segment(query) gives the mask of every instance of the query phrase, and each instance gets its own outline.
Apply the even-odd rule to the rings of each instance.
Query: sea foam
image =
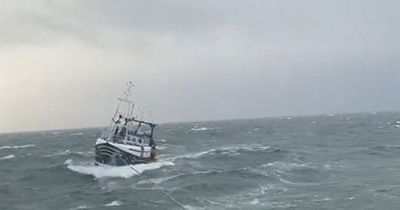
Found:
[[[152,170],[160,168],[164,166],[173,166],[174,163],[167,161],[163,161],[152,163],[132,165],[122,166],[110,166],[106,165],[96,166],[92,164],[87,163],[78,164],[80,163],[74,163],[71,159],[65,160],[65,165],[71,170],[78,173],[95,176],[95,178],[110,177],[115,177],[128,178],[141,173],[147,170]]]

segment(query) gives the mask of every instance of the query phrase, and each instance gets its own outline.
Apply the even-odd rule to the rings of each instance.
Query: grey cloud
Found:
[[[10,130],[17,129],[18,122],[24,122],[24,129],[49,128],[45,122],[56,112],[63,113],[56,127],[76,127],[102,124],[109,116],[116,96],[126,80],[134,80],[137,88],[135,94],[136,99],[153,110],[153,117],[159,122],[171,121],[255,117],[279,115],[328,113],[333,112],[374,111],[400,108],[398,97],[400,89],[396,84],[399,77],[399,42],[400,28],[396,25],[399,18],[397,1],[316,1],[312,0],[300,1],[277,0],[271,1],[227,1],[180,1],[176,0],[160,1],[147,0],[137,1],[6,1],[0,11],[0,67],[1,71],[0,86],[3,90],[15,88],[19,83],[29,83],[29,90],[21,89],[17,93],[26,98],[34,108],[30,110],[17,106],[21,114],[13,125],[0,125]],[[1,97],[11,101],[0,113],[6,119],[15,119],[4,111],[16,106],[19,101],[13,94],[0,90]],[[57,99],[49,105],[45,102],[48,98]],[[44,110],[51,105],[51,110],[49,115]],[[28,121],[24,115],[33,116]]]

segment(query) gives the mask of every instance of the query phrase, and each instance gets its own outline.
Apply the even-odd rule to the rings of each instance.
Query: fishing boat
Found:
[[[124,92],[125,98],[118,98],[118,106],[112,118],[111,123],[107,130],[102,133],[101,137],[97,139],[95,146],[95,165],[110,165],[117,166],[132,165],[152,162],[157,160],[156,151],[156,144],[154,140],[154,132],[156,124],[142,120],[137,119],[134,114],[135,103],[129,99],[133,91],[133,83],[129,82],[127,85],[127,90]]]

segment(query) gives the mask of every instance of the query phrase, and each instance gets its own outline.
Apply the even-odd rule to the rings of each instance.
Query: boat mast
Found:
[[[125,99],[119,98],[118,99],[119,102],[117,108],[111,121],[111,125],[107,136],[107,139],[110,140],[117,127],[116,125],[116,121],[115,120],[118,114],[118,116],[117,122],[118,121],[121,119],[119,116],[121,116],[121,114],[119,111],[120,107],[122,102],[125,102],[129,104],[127,114],[125,117],[129,118],[131,114],[130,114],[133,109],[134,105],[133,101],[129,101],[128,99],[132,94],[134,85],[132,81],[131,81],[126,84],[127,88],[124,92],[125,96]]]
[[[128,107],[127,116],[125,117],[130,118],[131,118],[131,115],[133,111],[134,105],[133,101],[129,101],[128,99],[133,93],[133,89],[134,85],[132,81],[131,81],[127,83],[127,89],[128,90],[124,91],[125,97],[125,101],[128,102],[129,106]]]

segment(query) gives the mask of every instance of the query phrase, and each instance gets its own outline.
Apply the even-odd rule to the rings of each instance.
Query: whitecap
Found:
[[[256,205],[260,203],[258,199],[254,199],[254,200],[250,202],[251,204]]]
[[[165,145],[161,146],[158,145],[157,148],[157,150],[165,150],[166,148],[166,146]]]
[[[95,176],[95,178],[110,177],[115,177],[128,178],[141,173],[147,170],[152,170],[160,168],[164,166],[173,166],[174,163],[167,161],[163,161],[151,163],[143,164],[132,165],[120,166],[112,166],[104,165],[96,166],[90,163],[86,163],[76,164],[70,159],[65,161],[65,165],[71,170],[78,173]]]
[[[71,154],[71,151],[67,149],[68,150],[60,151],[50,154],[44,155],[42,156],[47,157],[60,156],[67,155]]]
[[[79,136],[84,134],[81,132],[77,133],[71,133],[70,136]]]
[[[233,209],[231,208],[240,209],[247,209],[251,206],[256,206],[262,209],[275,209],[279,208],[284,205],[287,209],[287,204],[280,202],[271,202],[263,198],[267,191],[271,191],[271,193],[276,193],[284,191],[287,191],[287,188],[283,188],[277,185],[273,185],[267,186],[262,185],[256,188],[253,188],[235,193],[229,194],[222,196],[217,197],[213,197],[209,199],[206,199],[206,201],[214,206],[219,206],[225,209]],[[203,209],[211,209],[206,207]]]
[[[73,160],[71,159],[67,159],[64,163],[64,165],[71,165],[73,162]]]
[[[79,206],[75,208],[71,208],[70,210],[76,210],[85,209],[89,209],[89,207],[85,205],[80,205],[82,206]]]
[[[316,202],[330,201],[333,199],[329,197],[322,197],[318,195],[313,196],[317,198],[318,199],[314,199],[311,201]]]
[[[201,128],[195,127],[190,130],[192,131],[205,131],[210,130],[208,128],[204,127],[199,127]]]
[[[234,153],[236,153],[240,150],[248,151],[253,152],[262,151],[270,149],[272,147],[268,146],[259,144],[253,144],[247,145],[242,144],[238,145],[234,145],[225,147],[222,147],[216,150],[221,151],[226,151]]]
[[[166,158],[167,160],[174,161],[178,159],[187,159],[185,158],[190,159],[188,158],[193,159],[197,159],[208,154],[213,153],[217,150],[214,149],[211,149],[206,151],[195,153],[191,153],[183,155],[176,156],[174,157]]]
[[[279,180],[283,183],[291,185],[296,185],[299,183],[295,183],[285,179],[279,176]]]
[[[114,201],[113,201],[104,205],[107,207],[116,206],[119,206],[123,204],[123,202],[116,200]]]
[[[0,158],[0,160],[12,159],[15,158],[15,155],[11,154],[12,155],[5,156]]]
[[[196,210],[201,209],[202,210],[206,208],[201,208],[188,205],[183,205],[184,209],[191,210]]]
[[[0,147],[0,151],[2,149],[19,149],[33,147],[36,145],[30,144],[26,144],[28,145],[24,145],[10,146],[4,146]]]
[[[308,165],[309,164],[305,164],[291,163],[283,162],[277,161],[279,162],[274,162],[265,164],[260,167],[274,167],[281,170],[285,170],[287,171],[295,169],[309,168],[313,168]]]
[[[42,155],[45,157],[63,156],[64,156],[73,154],[86,157],[90,157],[92,156],[94,152],[92,151],[88,151],[84,152],[80,151],[71,151],[68,149],[63,151],[61,150],[57,150],[59,151],[50,154]]]

